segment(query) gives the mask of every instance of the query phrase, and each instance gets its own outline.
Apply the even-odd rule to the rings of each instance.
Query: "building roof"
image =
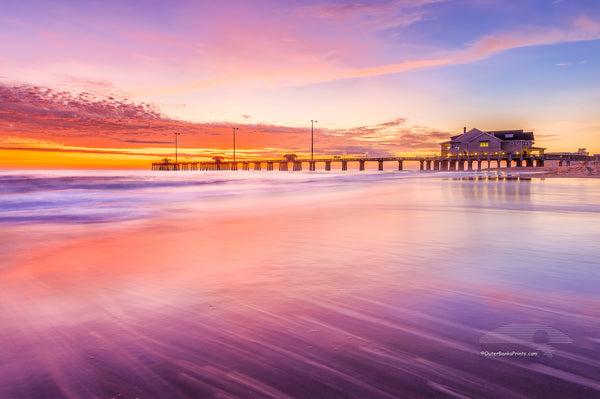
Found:
[[[511,130],[489,131],[488,133],[492,134],[502,140],[534,140],[533,132],[525,132],[521,129],[519,130]]]
[[[469,131],[461,135],[451,137],[451,142],[456,142],[467,143],[472,141],[478,138],[483,135],[487,139],[496,140],[500,139],[488,133],[475,128],[474,128]]]
[[[488,136],[488,138],[497,139],[504,141],[519,140],[529,140],[533,141],[534,137],[533,132],[524,132],[522,129],[518,130],[507,130],[491,131],[485,132],[475,128],[474,128],[469,131],[457,136],[453,136],[450,138],[451,140],[441,144],[446,144],[454,142],[468,143],[478,138],[482,135]]]

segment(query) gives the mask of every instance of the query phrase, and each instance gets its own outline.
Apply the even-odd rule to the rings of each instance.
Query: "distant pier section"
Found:
[[[521,155],[507,154],[470,155],[426,156],[404,157],[347,157],[343,156],[316,158],[300,158],[293,154],[286,155],[281,158],[261,159],[226,160],[222,157],[216,157],[211,161],[185,161],[173,162],[167,158],[152,164],[152,171],[234,171],[238,170],[249,171],[273,170],[285,171],[320,170],[329,171],[333,169],[345,171],[350,170],[356,170],[363,171],[367,169],[367,164],[377,166],[376,170],[383,171],[385,162],[388,166],[391,162],[394,166],[394,170],[403,171],[406,162],[418,163],[420,171],[468,171],[517,167],[543,167],[547,161],[558,161],[558,166],[569,166],[574,162],[592,162],[598,165],[599,155],[592,156],[574,153],[570,154],[553,154]],[[332,167],[335,163],[340,167]]]

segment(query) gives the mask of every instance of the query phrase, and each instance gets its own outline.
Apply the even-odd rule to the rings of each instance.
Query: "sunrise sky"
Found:
[[[310,119],[316,120],[315,153],[406,154],[440,152],[438,143],[468,127],[485,130],[522,129],[534,131],[537,145],[552,151],[573,151],[585,146],[592,153],[600,153],[600,8],[597,0],[414,0],[380,1],[247,1],[69,0],[43,1],[3,0],[0,16],[0,168],[149,167],[149,163],[174,153],[174,132],[179,132],[180,157],[184,160],[231,153],[232,125],[240,127],[236,139],[238,156],[267,156],[293,152],[300,154],[310,152]]]

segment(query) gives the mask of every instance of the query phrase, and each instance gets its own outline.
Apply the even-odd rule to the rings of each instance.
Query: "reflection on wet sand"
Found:
[[[161,219],[63,241],[16,258],[0,271],[1,397],[292,397],[488,397],[597,397],[600,393],[598,350],[598,277],[590,263],[597,259],[598,215],[589,205],[573,202],[573,214],[554,214],[555,208],[565,206],[571,187],[557,186],[552,190],[563,202],[539,202],[536,181],[423,180],[375,186],[332,197],[316,206],[310,202],[255,215],[230,217],[226,214],[199,223],[192,210],[186,219]],[[510,325],[533,325],[556,329],[572,342],[534,342],[505,332]],[[551,345],[552,356],[485,355],[481,353],[534,352],[540,344]],[[571,251],[547,230],[558,229],[580,241]],[[545,213],[546,233],[528,228],[539,221]],[[492,345],[481,340],[492,332],[499,339]],[[577,235],[583,222],[593,225]]]

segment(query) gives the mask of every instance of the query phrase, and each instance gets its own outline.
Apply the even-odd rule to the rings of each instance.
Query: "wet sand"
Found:
[[[360,398],[477,397],[481,398],[532,397],[591,398],[600,396],[600,362],[598,357],[600,304],[594,280],[583,270],[562,273],[552,268],[552,258],[569,255],[552,242],[543,250],[504,259],[499,255],[509,232],[513,253],[530,246],[523,231],[539,213],[528,214],[505,207],[516,201],[526,203],[534,197],[528,182],[444,182],[378,186],[330,195],[285,206],[293,197],[265,198],[260,211],[243,214],[217,213],[208,218],[199,210],[166,218],[122,225],[117,229],[91,226],[89,235],[70,234],[47,245],[31,245],[24,256],[12,257],[0,271],[0,377],[0,398],[159,397]],[[550,326],[569,336],[571,343],[553,343],[551,356],[545,356],[532,340],[499,345],[482,344],[481,337],[508,324]],[[506,349],[539,352],[535,357],[492,357],[481,352]],[[560,213],[550,226],[561,226],[566,234],[575,233],[578,221]],[[478,223],[470,226],[464,223],[471,213],[471,200],[483,207],[491,200],[493,211],[476,211]],[[488,245],[492,236],[500,241],[492,252],[476,253],[475,236]],[[1,233],[1,239],[28,232],[21,227]],[[554,284],[565,279],[572,279],[579,289]],[[584,266],[595,252],[573,261]],[[580,233],[595,241],[596,229]],[[536,260],[529,272],[520,268]]]

